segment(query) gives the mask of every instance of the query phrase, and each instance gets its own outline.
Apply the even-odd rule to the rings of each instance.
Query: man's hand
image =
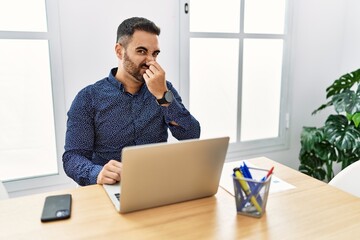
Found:
[[[100,172],[97,178],[97,184],[115,184],[115,183],[120,181],[121,179],[122,163],[115,160],[111,160],[106,164],[105,164],[103,168]]]
[[[168,89],[166,85],[165,72],[161,67],[156,61],[151,61],[147,63],[146,63],[149,67],[143,75],[144,79],[149,90],[156,98],[157,99],[161,99],[166,91],[168,91]],[[175,126],[179,126],[175,121],[171,121],[170,124]],[[162,106],[167,106],[170,104],[165,104]]]
[[[143,75],[144,79],[149,90],[154,96],[158,99],[162,98],[165,92],[168,90],[166,84],[165,76],[165,72],[161,67],[156,61],[151,61],[147,63],[146,63],[149,67]]]

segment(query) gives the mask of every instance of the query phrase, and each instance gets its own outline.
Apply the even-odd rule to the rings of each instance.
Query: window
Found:
[[[224,135],[230,136],[231,142],[229,153],[233,153],[237,156],[244,154],[255,154],[263,151],[286,148],[287,144],[287,131],[289,116],[287,109],[287,85],[289,37],[288,31],[289,25],[289,2],[285,0],[225,0],[221,1],[209,0],[182,0],[180,6],[180,25],[181,36],[180,67],[182,75],[180,77],[180,91],[192,114],[200,121],[202,128],[202,138]]]
[[[6,183],[10,192],[39,187],[49,184],[55,184],[63,173],[59,166],[61,159],[61,151],[56,151],[63,148],[65,113],[65,105],[63,93],[63,86],[61,72],[61,63],[57,7],[57,1],[35,0],[0,0],[0,106],[2,112],[0,122],[0,179]],[[53,181],[48,181],[50,177]]]

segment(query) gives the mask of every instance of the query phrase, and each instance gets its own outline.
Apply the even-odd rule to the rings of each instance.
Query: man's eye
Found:
[[[146,52],[145,50],[138,50],[138,53],[143,55],[147,53]]]
[[[159,52],[155,52],[154,54],[153,52],[153,57],[157,57],[159,54]]]

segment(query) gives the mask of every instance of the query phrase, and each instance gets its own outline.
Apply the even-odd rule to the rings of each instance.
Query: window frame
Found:
[[[238,159],[245,156],[256,155],[262,154],[274,151],[285,150],[289,148],[290,110],[290,104],[288,100],[290,92],[289,88],[290,64],[290,57],[291,36],[290,31],[292,24],[292,5],[291,0],[286,0],[284,34],[270,34],[244,33],[244,8],[245,0],[240,0],[240,28],[239,33],[220,33],[198,32],[190,32],[190,14],[185,11],[191,12],[190,0],[180,0],[180,49],[179,53],[180,57],[180,77],[179,92],[181,93],[185,106],[189,109],[190,77],[190,63],[189,59],[190,55],[190,38],[232,38],[239,39],[238,93],[237,112],[237,142],[230,143],[227,155],[227,160]],[[241,117],[242,79],[243,47],[244,39],[282,39],[284,43],[283,48],[283,55],[280,104],[279,133],[278,137],[265,139],[255,140],[243,142],[240,141]]]
[[[62,155],[65,138],[66,124],[66,112],[62,62],[61,47],[58,1],[48,0],[44,0],[46,5],[47,27],[47,32],[36,32],[14,31],[0,31],[0,39],[44,39],[48,41],[49,49],[50,70],[53,102],[54,118],[54,123],[56,147],[56,157],[58,168],[58,173],[41,176],[37,176],[26,178],[11,180],[4,180],[4,185],[11,196],[24,195],[26,191],[39,191],[39,189],[59,185],[70,184],[71,180],[66,175],[62,166]]]

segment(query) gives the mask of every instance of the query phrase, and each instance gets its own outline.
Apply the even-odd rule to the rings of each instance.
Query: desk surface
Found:
[[[248,160],[259,167],[268,168],[275,166],[275,175],[297,187],[286,191],[270,194],[265,215],[259,219],[236,214],[234,197],[221,188],[215,196],[211,197],[122,215],[116,212],[112,204],[101,186],[96,185],[63,191],[54,192],[0,201],[0,239],[222,239],[358,239],[360,235],[360,199],[339,190],[326,184],[266,158],[257,158]],[[72,214],[71,219],[48,223],[41,223],[40,218],[45,196],[70,192],[73,197]]]

